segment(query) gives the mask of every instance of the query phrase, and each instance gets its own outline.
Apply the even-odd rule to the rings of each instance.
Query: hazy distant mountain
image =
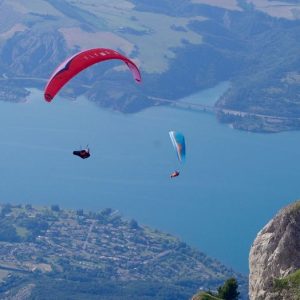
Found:
[[[161,0],[157,1],[139,0],[125,0],[95,1],[65,0],[15,1],[1,0],[0,5],[0,100],[19,101],[26,97],[26,92],[21,87],[36,86],[42,88],[55,66],[69,55],[81,49],[93,47],[107,47],[116,49],[134,59],[142,70],[143,85],[136,85],[127,70],[116,63],[106,63],[95,66],[80,75],[63,89],[62,94],[68,97],[83,94],[103,106],[127,112],[133,112],[154,104],[164,104],[147,97],[156,97],[175,100],[204,88],[211,87],[221,81],[231,81],[231,87],[217,104],[218,117],[221,121],[232,123],[234,127],[254,131],[273,131],[300,128],[300,95],[299,50],[300,46],[299,31],[300,6],[299,1],[243,0]]]
[[[115,299],[164,300],[188,299],[192,295],[200,288],[214,289],[230,276],[236,276],[241,284],[244,295],[246,290],[245,277],[226,267],[217,261],[194,249],[172,236],[139,224],[134,220],[126,220],[116,211],[106,209],[96,213],[91,212],[87,213],[82,210],[73,211],[61,210],[56,204],[49,208],[35,208],[30,205],[1,205],[0,213],[0,299],[100,299],[111,300]]]

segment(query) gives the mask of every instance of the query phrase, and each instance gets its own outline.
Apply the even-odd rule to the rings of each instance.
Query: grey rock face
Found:
[[[283,209],[259,232],[251,248],[249,259],[250,270],[249,287],[249,296],[251,300],[276,300],[283,299],[290,300],[294,299],[290,293],[280,294],[274,289],[274,278],[282,278],[300,269],[300,201],[297,202]]]

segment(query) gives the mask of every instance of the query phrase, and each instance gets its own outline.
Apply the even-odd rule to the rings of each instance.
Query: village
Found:
[[[128,280],[158,280],[163,277],[169,280],[178,280],[184,273],[185,278],[195,278],[206,280],[222,277],[224,273],[231,273],[219,263],[207,257],[202,253],[191,248],[173,236],[139,225],[134,219],[128,220],[122,217],[119,212],[108,209],[95,213],[86,213],[82,210],[61,210],[58,205],[38,208],[30,205],[3,205],[1,210],[0,251],[0,278],[4,283],[8,275],[14,274],[39,273],[51,275],[79,272],[107,279]],[[211,268],[215,269],[217,273],[211,272]]]

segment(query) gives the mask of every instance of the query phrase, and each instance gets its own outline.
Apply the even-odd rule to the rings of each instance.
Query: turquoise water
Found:
[[[213,115],[174,108],[155,107],[133,115],[127,115],[106,111],[83,99],[73,102],[57,98],[50,104],[44,101],[41,92],[34,90],[27,103],[15,104],[0,102],[0,144],[1,148],[0,165],[0,202],[29,203],[43,205],[58,204],[66,208],[100,209],[110,207],[120,210],[124,216],[135,218],[139,222],[171,233],[239,271],[247,273],[249,248],[258,230],[283,206],[299,197],[300,193],[299,177],[300,173],[299,151],[300,145],[300,132],[292,132],[268,135],[237,131],[218,123]],[[187,145],[187,159],[185,166],[179,166],[168,135],[168,130],[179,130],[185,134]],[[204,101],[211,104],[224,90],[224,84],[189,97],[188,101]],[[86,161],[72,155],[72,151],[86,144],[90,145],[92,156]],[[178,178],[171,180],[168,175],[176,168],[180,168],[181,174]]]

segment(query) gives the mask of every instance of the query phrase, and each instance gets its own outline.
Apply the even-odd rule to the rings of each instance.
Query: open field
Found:
[[[255,5],[255,8],[268,14],[273,17],[290,19],[291,20],[299,19],[300,17],[300,4],[292,4],[286,1],[280,1],[258,0],[248,0],[248,3],[251,3]]]
[[[239,7],[238,2],[237,0],[222,0],[224,1],[216,0],[192,0],[192,3],[205,4],[218,7],[224,8],[230,10],[236,10],[240,11],[243,10]]]
[[[149,73],[161,73],[167,70],[169,65],[169,60],[176,57],[172,49],[179,47],[183,47],[185,43],[198,44],[202,43],[202,37],[198,34],[191,30],[188,26],[192,21],[203,21],[207,19],[203,17],[181,17],[181,18],[147,12],[143,12],[135,10],[133,5],[127,1],[104,1],[103,5],[99,6],[95,6],[93,1],[86,1],[74,0],[69,2],[80,9],[96,15],[98,19],[102,19],[109,28],[114,32],[111,36],[107,35],[105,40],[99,40],[111,44],[111,39],[116,42],[117,36],[124,38],[132,45],[136,45],[138,54],[138,60],[142,62],[143,70]],[[128,46],[123,42],[122,46],[126,48],[122,48],[125,52],[129,50]]]

